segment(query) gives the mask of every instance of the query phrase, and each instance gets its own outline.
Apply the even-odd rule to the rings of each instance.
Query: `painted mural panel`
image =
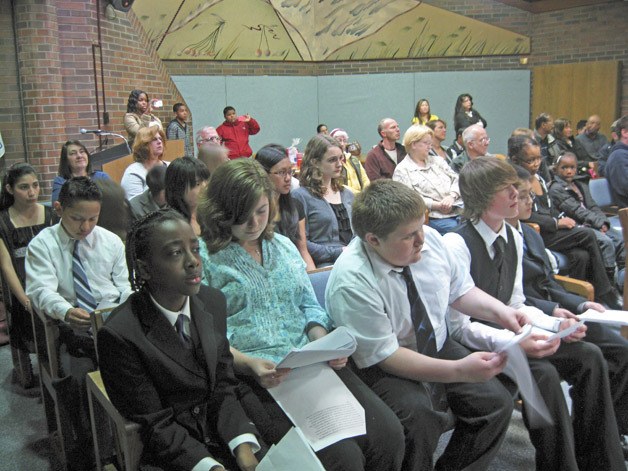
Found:
[[[522,54],[529,53],[531,43],[527,37],[413,0],[204,0],[168,1],[136,0],[133,9],[152,41],[158,46],[161,59],[211,60],[332,61]]]

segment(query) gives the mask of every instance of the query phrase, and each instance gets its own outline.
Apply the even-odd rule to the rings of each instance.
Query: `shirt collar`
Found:
[[[499,236],[503,237],[504,241],[508,243],[508,233],[506,227],[506,222],[504,221],[500,229],[496,234],[481,218],[478,222],[473,224],[476,229],[485,243],[488,247],[492,246],[495,241]]]
[[[68,235],[61,222],[57,223],[57,231],[59,239],[62,245],[68,245],[73,244],[77,239],[72,238]],[[95,237],[94,233],[97,229],[97,225],[84,239],[82,239],[89,248],[94,248],[94,242]]]
[[[171,311],[165,308],[158,303],[149,292],[150,299],[161,313],[165,316],[172,326],[174,326],[178,318],[179,314],[183,314],[189,319],[191,318],[190,311],[189,297],[187,297],[181,310],[179,311]]]

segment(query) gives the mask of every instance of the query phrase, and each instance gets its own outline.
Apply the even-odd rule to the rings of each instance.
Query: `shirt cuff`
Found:
[[[213,459],[209,457],[205,457],[207,458],[204,458],[200,461],[193,467],[191,471],[207,471],[214,467],[215,466],[222,466],[220,463]]]
[[[228,444],[232,454],[235,456],[235,450],[240,444],[245,443],[251,443],[253,453],[257,453],[261,448],[259,444],[255,435],[251,433],[245,433],[238,436],[231,440]]]

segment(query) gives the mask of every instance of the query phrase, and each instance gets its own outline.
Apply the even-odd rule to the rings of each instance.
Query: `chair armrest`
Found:
[[[560,275],[555,275],[556,281],[560,283],[566,290],[570,292],[581,296],[585,298],[589,301],[594,301],[594,288],[592,284],[588,282],[581,280]]]

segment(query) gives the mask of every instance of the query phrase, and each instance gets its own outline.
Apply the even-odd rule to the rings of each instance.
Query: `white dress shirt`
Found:
[[[25,260],[26,278],[26,293],[35,308],[58,320],[64,320],[68,310],[77,306],[72,269],[73,259],[74,239],[70,238],[60,223],[41,231],[29,244]],[[115,304],[124,302],[131,292],[126,262],[124,245],[119,237],[106,229],[96,226],[90,234],[78,243],[78,252],[94,298],[97,303]]]
[[[190,327],[191,315],[189,297],[187,297],[181,310],[177,312],[168,310],[162,306],[149,294],[151,300],[157,308],[167,319],[176,331],[175,325],[180,313],[186,317],[184,324],[184,332],[190,336]],[[250,443],[254,453],[257,453],[261,448],[254,434],[246,433],[233,438],[228,444],[232,454],[234,454],[234,450],[242,443]],[[216,466],[223,466],[211,457],[205,457],[194,466],[191,471],[206,471]]]
[[[406,284],[401,274],[401,268],[390,265],[359,238],[355,238],[335,263],[326,288],[326,304],[328,312],[336,324],[346,326],[356,335],[358,346],[352,357],[360,368],[372,366],[386,359],[401,346],[416,351],[416,339],[407,292]],[[443,244],[440,235],[430,227],[424,226],[425,242],[421,251],[421,259],[410,266],[414,280],[433,327],[438,350],[447,338],[446,315],[448,305],[473,288],[474,284],[469,272],[460,271]]]
[[[472,321],[470,317],[450,307],[449,312],[449,320],[450,336],[470,348],[478,350],[493,351],[499,343],[512,337],[514,333],[508,330],[495,328],[480,322]],[[535,326],[548,330],[555,330],[555,320],[536,308],[524,305],[525,299],[522,282],[522,237],[516,229],[510,226],[517,252],[517,263],[513,291],[510,299],[507,304],[511,307],[525,312]],[[470,273],[471,255],[464,239],[458,233],[449,233],[442,237],[444,244],[460,270]],[[508,243],[507,223],[502,224],[500,231],[496,233],[483,221],[481,220],[473,225],[483,240],[488,253],[492,260],[495,254],[493,243],[500,235]]]

